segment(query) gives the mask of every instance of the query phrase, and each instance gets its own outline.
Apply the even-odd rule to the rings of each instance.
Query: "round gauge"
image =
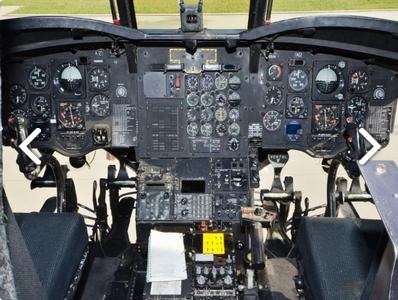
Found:
[[[199,127],[197,123],[193,122],[189,124],[188,124],[187,128],[187,132],[188,136],[192,137],[196,137],[198,135],[199,131]]]
[[[13,118],[18,117],[16,118],[21,117],[26,117],[26,112],[24,110],[20,109],[15,109],[17,110],[13,110],[10,114],[11,117]]]
[[[186,78],[186,83],[187,89],[192,91],[193,90],[197,90],[199,85],[199,81],[197,76],[195,75],[188,75]]]
[[[212,95],[208,93],[204,93],[201,97],[200,101],[203,106],[209,106],[213,104],[213,100],[214,100]]]
[[[298,116],[302,114],[305,110],[305,106],[303,98],[296,96],[288,101],[288,111],[294,116]]]
[[[188,109],[187,114],[187,119],[189,122],[193,122],[196,121],[197,117],[196,112],[196,110],[191,108],[192,109]]]
[[[200,131],[202,135],[202,136],[209,137],[212,135],[213,128],[211,124],[210,123],[206,123],[201,126]]]
[[[367,90],[369,85],[369,77],[367,73],[365,71],[361,70],[356,70],[351,73],[350,80],[350,90],[353,92],[363,92]]]
[[[282,120],[282,116],[279,112],[272,110],[273,111],[269,111],[264,115],[263,119],[263,123],[266,130],[270,131],[274,131],[278,130],[281,126]]]
[[[269,88],[268,88],[265,93],[265,102],[270,105],[274,105],[276,106],[280,104],[282,100],[282,91],[279,87],[273,86]]]
[[[231,109],[229,112],[229,118],[234,121],[237,121],[239,118],[239,110],[237,109]]]
[[[384,100],[386,96],[386,92],[384,88],[382,87],[378,87],[374,90],[373,94],[373,98],[377,100]]]
[[[231,136],[238,136],[240,132],[240,128],[239,124],[235,123],[232,123],[228,128],[228,134]]]
[[[234,75],[230,76],[230,77],[228,81],[229,87],[234,90],[236,90],[240,88],[241,84],[241,80],[238,76]]]
[[[314,105],[314,130],[317,132],[331,132],[339,130],[337,127],[340,122],[340,114],[339,110],[340,110],[338,105]]]
[[[352,118],[352,121],[356,123],[356,124],[360,124],[365,120],[367,112],[367,103],[366,99],[362,97],[357,96],[350,99],[347,105],[347,117]]]
[[[216,128],[216,132],[218,136],[224,136],[226,134],[227,130],[227,128],[225,124],[223,123],[221,123],[217,125]]]
[[[96,67],[89,72],[88,79],[88,83],[91,90],[98,91],[104,91],[108,89],[110,85],[110,75],[107,69],[103,67]]]
[[[217,90],[225,90],[228,85],[228,79],[223,75],[216,75],[215,82],[215,86]]]
[[[84,130],[84,110],[82,102],[58,102],[58,129],[75,130]]]
[[[238,151],[240,146],[240,141],[236,138],[230,138],[228,141],[228,147],[230,151]]]
[[[318,73],[316,77],[315,82],[317,88],[320,93],[325,94],[329,94],[333,92],[338,88],[339,84],[339,76],[337,72],[337,67],[334,65],[329,64],[321,69]]]
[[[282,67],[279,65],[274,64],[269,67],[267,71],[267,76],[268,80],[273,81],[277,81],[281,80],[283,72],[282,71]]]
[[[208,91],[212,89],[214,85],[214,81],[212,76],[210,74],[206,74],[202,77],[201,81],[201,85],[203,89]]]
[[[307,73],[304,70],[298,69],[297,70],[293,70],[289,75],[289,79],[288,80],[290,88],[294,91],[299,92],[303,91],[308,85],[309,82]]]
[[[219,106],[225,106],[227,102],[227,98],[224,94],[220,93],[218,95],[217,93],[215,100],[216,100],[216,104]]]
[[[201,120],[205,122],[208,122],[212,120],[214,115],[214,114],[213,110],[209,107],[206,107],[201,110]]]
[[[58,76],[55,80],[54,84],[58,86],[60,92],[64,93],[65,92],[69,92],[74,93],[78,91],[82,84],[82,75],[80,71],[77,67],[73,65],[68,63],[69,64],[64,64],[57,70],[58,74]]]
[[[17,105],[19,106],[24,104],[25,103],[27,98],[27,94],[25,88],[21,85],[17,84],[15,84],[11,86],[9,92],[9,97],[12,103],[12,104]]]
[[[222,122],[226,120],[228,116],[228,114],[225,108],[221,107],[222,108],[218,108],[215,112],[215,118],[218,122]]]
[[[188,105],[188,106],[192,107],[198,105],[200,100],[199,96],[195,93],[191,93],[187,96],[186,101]]]
[[[30,71],[28,81],[31,87],[36,90],[43,90],[47,86],[49,78],[47,73],[45,69],[41,67],[37,66],[36,66]]]
[[[31,107],[34,113],[40,116],[47,117],[50,113],[50,105],[49,101],[46,97],[42,96],[38,96],[34,98],[31,104]]]
[[[109,115],[110,113],[110,102],[109,97],[100,94],[93,97],[90,104],[90,107],[92,114],[98,117],[105,117]]]
[[[228,97],[228,103],[232,106],[234,107],[240,104],[241,99],[240,95],[236,92],[231,92]]]

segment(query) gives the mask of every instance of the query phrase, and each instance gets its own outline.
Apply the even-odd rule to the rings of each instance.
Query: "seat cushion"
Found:
[[[48,299],[64,299],[65,296],[87,248],[88,242],[87,230],[82,216],[74,213],[64,213],[60,214],[48,213],[16,213],[15,216],[20,228],[30,254],[43,286],[47,291]]]
[[[314,299],[342,299],[346,300],[361,299],[366,286],[369,284],[368,279],[371,272],[375,272],[371,266],[375,259],[375,255],[384,235],[384,227],[381,221],[375,220],[365,220],[341,218],[303,218],[301,223],[296,242],[299,252],[299,263],[303,266],[305,278]]]

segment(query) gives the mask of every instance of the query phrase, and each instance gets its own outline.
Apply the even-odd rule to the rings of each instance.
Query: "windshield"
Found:
[[[340,14],[368,16],[394,20],[398,20],[398,1],[392,0],[371,1],[367,0],[336,0],[332,1],[314,0],[297,1],[293,0],[276,0],[273,5],[272,22],[276,21],[310,15]],[[92,18],[111,22],[112,20],[109,0],[74,0],[70,1],[60,0],[0,0],[1,7],[0,12],[0,18],[33,15],[68,15]],[[242,29],[247,28],[250,0],[204,0],[203,10],[204,14],[204,27],[211,29]],[[138,28],[145,29],[173,29],[180,28],[179,5],[179,0],[135,0],[134,4],[137,17]],[[193,4],[198,2],[194,0],[186,0],[185,4]]]

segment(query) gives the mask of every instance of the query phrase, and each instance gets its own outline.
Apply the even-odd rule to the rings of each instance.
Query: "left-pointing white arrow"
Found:
[[[40,165],[41,163],[40,159],[35,156],[30,150],[27,146],[41,133],[41,129],[40,128],[36,128],[19,146],[20,149],[37,165]]]
[[[366,140],[372,144],[373,148],[363,157],[362,156],[361,160],[358,162],[362,165],[366,163],[381,147],[381,145],[367,132],[364,128],[360,128],[359,131],[365,138]]]

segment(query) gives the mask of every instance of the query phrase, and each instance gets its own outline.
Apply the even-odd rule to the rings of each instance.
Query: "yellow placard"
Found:
[[[225,254],[224,235],[224,233],[204,233],[203,236],[203,253],[206,254]]]

